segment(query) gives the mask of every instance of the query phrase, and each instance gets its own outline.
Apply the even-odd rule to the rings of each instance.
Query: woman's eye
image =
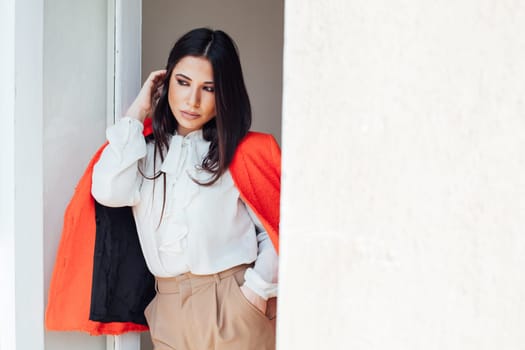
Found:
[[[183,80],[177,79],[178,84],[182,86],[187,86],[189,85],[188,82]]]
[[[208,92],[214,92],[214,87],[211,87],[207,86],[209,87],[204,87],[204,90]]]

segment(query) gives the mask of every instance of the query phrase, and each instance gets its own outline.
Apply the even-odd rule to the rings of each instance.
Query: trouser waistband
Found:
[[[176,293],[180,292],[181,285],[185,284],[189,284],[193,289],[203,285],[214,282],[218,282],[221,280],[233,275],[237,272],[252,266],[252,264],[242,264],[214,274],[202,275],[198,275],[188,272],[182,274],[174,277],[165,278],[159,277],[155,277],[156,291],[161,294]]]

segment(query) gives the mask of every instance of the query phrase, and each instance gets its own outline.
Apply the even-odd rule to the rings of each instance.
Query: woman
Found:
[[[253,200],[243,201],[248,196],[237,172],[230,168],[235,158],[258,158],[250,151],[266,147],[268,136],[248,133],[251,122],[251,110],[235,45],[225,32],[201,28],[190,31],[176,42],[170,53],[166,69],[152,72],[124,117],[107,131],[108,143],[93,171],[92,195],[100,204],[113,207],[131,206],[147,266],[156,278],[157,294],[145,311],[155,349],[274,349],[275,331],[272,321],[266,316],[266,301],[276,296],[278,257],[272,240],[261,221],[267,222]],[[142,134],[144,120],[151,115],[153,120],[153,134],[145,139]],[[247,143],[248,138],[250,145],[241,151],[239,145]]]

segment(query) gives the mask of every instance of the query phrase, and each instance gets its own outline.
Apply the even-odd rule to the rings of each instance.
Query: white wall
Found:
[[[39,349],[43,347],[44,334],[42,321],[43,317],[42,208],[42,67],[42,36],[43,4],[42,0],[23,0],[15,1],[8,0],[0,2],[0,46],[2,50],[0,57],[0,116],[2,123],[2,136],[0,140],[0,298],[0,350],[25,349]]]
[[[143,35],[142,46],[143,50],[142,65],[143,81],[152,70],[164,68],[171,48],[177,39],[189,30],[199,27],[209,27],[223,30],[231,36],[238,45],[246,84],[252,105],[253,119],[252,130],[272,133],[280,142],[281,132],[282,65],[283,35],[283,0],[258,1],[254,0],[201,0],[183,1],[161,0],[143,0]]]
[[[0,174],[0,283],[0,307],[3,311],[0,320],[0,349],[14,349],[16,345],[16,325],[15,317],[16,313],[15,300],[15,256],[14,252],[15,242],[15,222],[14,218],[15,184],[14,158],[15,152],[14,142],[15,126],[15,96],[14,92],[15,82],[15,21],[14,17],[15,11],[14,0],[0,1],[0,44],[4,51],[0,58],[0,78],[3,83],[0,86],[0,113],[4,134],[0,141],[0,160],[2,167]]]
[[[93,153],[105,141],[106,115],[106,76],[107,4],[105,0],[96,0],[81,2],[73,2],[65,0],[45,0],[44,39],[44,122],[43,131],[44,153],[44,234],[45,301],[61,233],[64,210],[72,195],[76,184]],[[75,332],[45,332],[45,350],[88,349],[105,349],[106,342],[105,337],[91,337],[86,334]]]
[[[283,188],[282,197],[279,349],[455,349],[468,350],[525,348],[525,280],[523,270],[525,263],[525,134],[525,7],[522,2],[501,0],[393,1],[382,0],[364,1],[327,0],[322,2],[286,0],[283,123]]]

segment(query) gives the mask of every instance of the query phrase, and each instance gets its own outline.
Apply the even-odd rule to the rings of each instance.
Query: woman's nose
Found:
[[[199,89],[191,89],[190,94],[188,97],[187,103],[189,107],[193,107],[198,108],[200,105],[200,96]]]

